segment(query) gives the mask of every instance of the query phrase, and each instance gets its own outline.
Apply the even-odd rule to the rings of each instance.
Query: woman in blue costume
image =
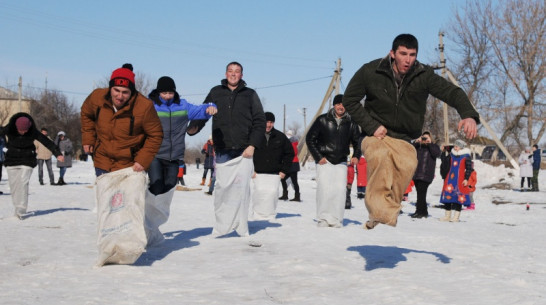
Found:
[[[444,221],[458,222],[460,215],[462,205],[469,206],[471,203],[470,192],[475,191],[475,174],[472,165],[470,150],[466,147],[466,143],[460,139],[455,142],[451,153],[450,168],[449,172],[445,180],[440,200],[440,202],[445,204],[446,213],[444,217],[439,220]],[[452,210],[454,210],[453,219],[452,216]]]

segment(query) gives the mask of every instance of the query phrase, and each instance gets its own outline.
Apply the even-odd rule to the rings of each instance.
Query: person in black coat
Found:
[[[273,113],[269,112],[265,112],[266,122],[266,130],[262,144],[255,149],[253,161],[256,173],[271,174],[279,174],[282,180],[290,170],[290,169],[294,155],[294,151],[290,141],[283,133],[274,128],[275,117]]]
[[[410,216],[413,218],[424,218],[428,217],[428,213],[426,197],[428,188],[434,178],[436,163],[436,159],[440,156],[441,151],[438,145],[432,143],[431,134],[425,130],[419,139],[415,140],[413,144],[417,153],[418,164],[415,172],[413,178],[417,193],[416,211]]]
[[[58,161],[63,162],[64,158],[59,149],[54,143],[37,129],[32,118],[29,114],[20,112],[11,117],[7,126],[0,128],[0,136],[6,136],[6,151],[4,165],[6,166],[13,204],[15,208],[15,216],[22,220],[26,216],[28,203],[28,195],[29,183],[33,168],[37,165],[36,151],[34,140],[39,141],[54,154]]]

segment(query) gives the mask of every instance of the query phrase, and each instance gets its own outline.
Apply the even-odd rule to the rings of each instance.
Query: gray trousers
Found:
[[[38,163],[38,171],[39,181],[42,182],[43,182],[43,165],[45,161],[50,181],[50,184],[54,184],[54,176],[52,167],[52,163],[51,158],[47,160],[41,159],[37,159]]]

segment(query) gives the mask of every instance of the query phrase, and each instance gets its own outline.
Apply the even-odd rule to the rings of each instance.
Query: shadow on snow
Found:
[[[165,241],[157,246],[148,248],[139,258],[134,264],[136,266],[151,266],[156,261],[163,259],[171,253],[180,249],[193,247],[199,245],[199,242],[192,240],[194,239],[211,234],[212,228],[210,227],[205,227],[201,228],[197,228],[187,231],[183,231],[183,230],[164,233]]]
[[[370,245],[366,246],[355,246],[347,248],[350,251],[356,251],[365,259],[366,263],[365,270],[369,271],[380,268],[395,268],[399,262],[408,260],[407,259],[404,254],[412,253],[429,254],[435,256],[437,260],[445,264],[449,264],[452,259],[440,253],[402,248],[390,246],[374,246]]]

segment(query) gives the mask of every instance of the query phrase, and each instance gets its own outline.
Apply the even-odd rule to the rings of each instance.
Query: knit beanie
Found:
[[[111,88],[115,86],[119,86],[129,88],[133,93],[136,91],[135,86],[135,75],[132,70],[133,68],[131,64],[124,64],[122,68],[119,68],[113,71],[110,79],[109,86]]]
[[[343,94],[339,94],[335,96],[333,100],[333,105],[335,105],[341,103],[342,103]]]
[[[461,149],[466,147],[466,142],[460,139],[459,139],[455,141],[454,144],[454,145],[460,147],[458,148],[462,148]]]
[[[17,130],[24,131],[28,131],[32,125],[32,123],[29,119],[28,117],[22,116],[17,119],[15,123]]]
[[[269,112],[265,112],[265,117],[267,122],[268,121],[275,122],[275,117],[273,113]]]
[[[173,79],[167,76],[160,77],[157,83],[157,88],[156,88],[158,92],[176,92],[176,87],[175,83]]]

